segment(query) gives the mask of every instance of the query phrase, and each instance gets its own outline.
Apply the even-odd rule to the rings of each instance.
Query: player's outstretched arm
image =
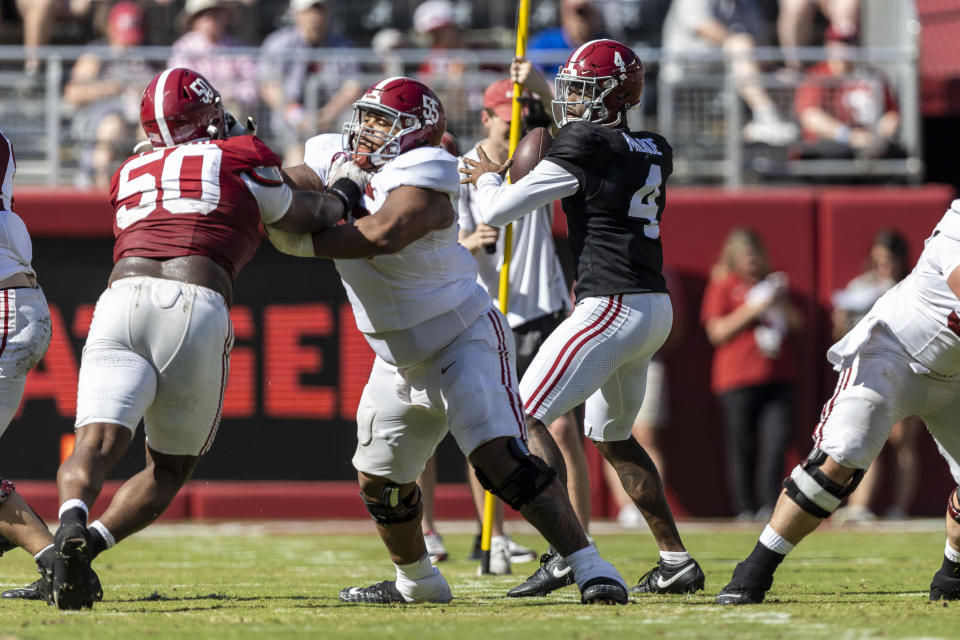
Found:
[[[363,217],[351,223],[331,228],[313,235],[314,252],[316,256],[340,259],[364,258],[395,253],[434,230],[449,227],[455,220],[456,215],[448,195],[440,192],[413,186],[402,186],[392,190],[383,205],[374,215]]]
[[[468,176],[462,182],[472,182],[477,186],[478,210],[485,223],[492,226],[501,227],[555,200],[575,194],[579,188],[579,180],[560,166],[550,161],[542,161],[534,169],[515,184],[504,183],[502,177],[494,171],[483,171],[485,165],[464,157],[464,163],[473,163],[473,167],[460,168],[460,171]]]

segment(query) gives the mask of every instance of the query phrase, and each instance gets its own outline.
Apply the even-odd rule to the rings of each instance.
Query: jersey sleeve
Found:
[[[304,163],[318,175],[325,185],[327,184],[327,177],[333,160],[337,153],[343,152],[342,145],[342,137],[338,134],[322,134],[308,139],[305,144]]]
[[[554,141],[551,145],[544,159],[548,159],[576,177],[581,187],[585,184],[586,178],[585,167],[593,167],[608,145],[604,139],[596,133],[595,127],[583,122],[571,122],[560,129]]]
[[[232,164],[234,169],[246,172],[256,167],[265,167],[274,166],[279,168],[283,161],[260,139],[251,135],[240,135],[217,142],[221,148],[225,158]]]
[[[433,190],[448,194],[452,198],[458,198],[460,185],[457,159],[439,147],[422,147],[401,154],[385,165],[371,180],[374,189],[385,194],[401,186],[410,186]]]

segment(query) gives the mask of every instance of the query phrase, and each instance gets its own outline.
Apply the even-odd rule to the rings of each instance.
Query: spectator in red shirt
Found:
[[[755,231],[739,227],[728,234],[704,295],[701,317],[711,344],[715,347],[711,385],[720,402],[726,428],[728,479],[732,505],[740,519],[764,519],[769,516],[777,499],[784,470],[784,454],[789,438],[795,365],[785,342],[787,335],[800,326],[799,314],[789,301],[786,273],[771,271],[763,242]]]
[[[893,94],[878,72],[859,65],[855,60],[858,35],[856,31],[842,32],[828,26],[825,35],[825,43],[828,59],[811,67],[804,81],[795,93],[795,110],[802,127],[804,141],[800,155],[807,158],[902,157],[906,154],[895,140],[900,124],[900,113]]]

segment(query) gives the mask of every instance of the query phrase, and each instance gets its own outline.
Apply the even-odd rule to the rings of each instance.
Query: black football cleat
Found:
[[[51,582],[52,584],[52,572],[50,579],[42,577],[29,585],[4,591],[0,594],[0,598],[5,599],[42,600],[52,603]],[[102,600],[103,596],[102,586],[96,573],[91,568],[90,575],[90,591],[92,592],[94,601],[98,602]]]
[[[581,591],[581,602],[584,604],[591,604],[620,605],[627,604],[629,598],[626,590],[622,584],[613,578],[607,577],[598,577],[590,580],[586,583]]]
[[[51,596],[53,604],[61,610],[91,608],[96,596],[92,588],[91,549],[89,532],[85,526],[78,523],[61,525],[55,534],[54,543],[55,552],[52,575]]]
[[[642,593],[671,594],[694,593],[704,589],[705,575],[696,561],[691,559],[683,563],[675,565],[665,563],[661,558],[655,567],[642,576],[637,585],[631,589],[631,593]]]
[[[759,588],[743,587],[739,587],[732,584],[727,584],[718,594],[715,599],[715,603],[719,605],[736,605],[759,604],[763,602],[765,595],[765,591]]]
[[[766,592],[771,588],[773,581],[773,575],[771,570],[756,563],[744,561],[737,564],[730,581],[719,593],[715,599],[715,603],[721,605],[735,605],[758,604],[763,602]]]
[[[930,587],[929,596],[930,601],[951,600],[956,600],[960,599],[960,579],[946,575],[942,569],[934,574]]]
[[[353,587],[342,589],[339,593],[339,600],[346,602],[364,603],[375,604],[392,604],[396,603],[403,604],[407,603],[396,587],[396,582],[391,580],[387,580],[367,587]]]
[[[546,554],[541,555],[540,566],[526,581],[506,592],[508,597],[525,597],[542,596],[569,585],[575,583],[572,569],[563,558],[551,547]]]

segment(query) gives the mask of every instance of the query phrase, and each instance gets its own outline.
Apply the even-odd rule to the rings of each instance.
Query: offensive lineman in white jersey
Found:
[[[0,131],[0,321],[0,437],[5,432],[19,406],[28,373],[45,354],[51,339],[52,325],[47,303],[32,265],[32,242],[24,222],[13,210],[13,182],[16,166],[12,145],[7,137]],[[42,520],[16,491],[13,481],[0,478],[0,555],[18,546],[35,556],[38,567],[52,563],[54,552],[53,537]],[[30,586],[3,592],[2,598],[42,599],[39,580]],[[91,574],[91,590],[98,599],[102,593],[97,575]]]
[[[343,136],[323,135],[307,140],[304,165],[287,170],[289,180],[299,187],[314,187],[333,182],[354,161],[373,172],[363,203],[370,214],[308,237],[267,231],[278,249],[297,255],[334,258],[354,309],[356,323],[377,355],[358,409],[358,446],[352,462],[358,472],[362,498],[395,565],[397,579],[340,591],[341,601],[373,603],[448,602],[452,597],[448,584],[429,559],[420,526],[423,504],[415,480],[449,428],[484,486],[520,513],[568,558],[585,603],[625,603],[628,597],[622,577],[588,542],[554,470],[526,449],[514,362],[514,343],[503,316],[492,307],[490,296],[477,283],[476,262],[458,242],[455,206],[460,183],[456,159],[438,147],[446,126],[442,105],[430,88],[410,78],[396,77],[381,81],[355,102],[353,120],[345,125]]]
[[[911,414],[923,419],[949,466],[953,479],[960,484],[960,427],[960,252],[960,200],[955,200],[936,226],[911,274],[882,296],[856,326],[828,350],[827,358],[840,373],[835,393],[825,405],[813,435],[814,449],[786,480],[773,514],[750,555],[736,567],[730,582],[717,594],[717,604],[754,604],[762,602],[773,581],[773,573],[788,553],[838,507],[842,499],[853,491],[889,436],[893,425]],[[960,486],[947,497],[946,542],[942,567],[934,574],[929,591],[930,600],[960,600]]]

